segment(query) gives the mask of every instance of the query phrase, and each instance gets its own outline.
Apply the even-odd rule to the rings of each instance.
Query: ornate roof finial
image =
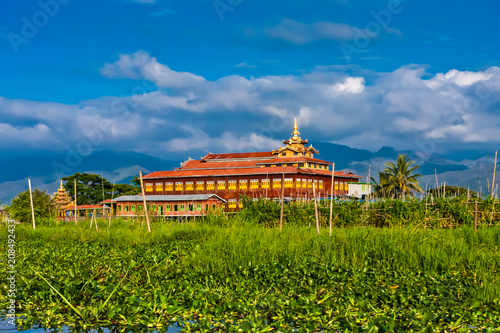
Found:
[[[295,117],[293,130],[292,134],[294,137],[298,137],[300,135],[300,131],[299,133],[296,119]]]

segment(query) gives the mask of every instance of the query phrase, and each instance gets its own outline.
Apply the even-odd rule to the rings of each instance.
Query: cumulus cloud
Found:
[[[106,63],[104,67],[100,70],[101,75],[112,78],[147,79],[161,87],[181,87],[192,86],[205,81],[203,77],[185,72],[179,72],[171,70],[168,66],[160,64],[156,58],[152,57],[147,53],[142,50],[131,55],[121,54],[118,61],[111,63]]]
[[[333,91],[341,93],[347,93],[358,94],[364,91],[365,85],[364,86],[365,81],[364,78],[360,77],[348,77],[344,82],[335,84],[332,88]]]
[[[373,32],[366,30],[356,28],[347,24],[327,22],[316,22],[308,24],[297,22],[293,20],[285,18],[276,26],[266,28],[264,32],[269,38],[284,40],[299,45],[308,43],[314,41],[322,40],[347,41],[353,40],[360,37],[367,38],[375,38],[376,36]]]
[[[431,88],[437,88],[441,87],[447,83],[453,83],[461,87],[468,86],[472,85],[480,81],[485,81],[490,79],[494,74],[491,72],[495,70],[491,68],[488,72],[481,71],[477,72],[463,71],[463,72],[453,69],[446,73],[439,73],[433,78],[426,83]]]
[[[130,55],[120,55],[117,61],[105,64],[101,72],[105,77],[137,79],[139,86],[149,89],[138,89],[129,97],[106,97],[83,101],[75,105],[0,98],[0,134],[6,134],[21,146],[38,148],[43,145],[62,150],[89,140],[95,143],[96,149],[111,149],[134,150],[165,157],[166,152],[187,153],[191,151],[211,152],[266,150],[279,147],[290,134],[294,116],[298,119],[300,130],[304,138],[342,143],[361,148],[375,149],[388,145],[401,149],[419,149],[423,142],[438,147],[459,147],[466,143],[489,144],[499,143],[498,129],[500,125],[500,68],[492,67],[483,71],[473,72],[453,70],[431,76],[423,66],[409,65],[388,73],[372,73],[368,85],[363,75],[350,76],[325,67],[299,75],[264,76],[247,78],[235,74],[211,81],[193,73],[175,71],[145,52],[141,51]]]

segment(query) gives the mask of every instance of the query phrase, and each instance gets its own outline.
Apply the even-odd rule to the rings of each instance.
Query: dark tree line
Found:
[[[84,205],[97,204],[103,200],[103,189],[104,191],[104,199],[109,199],[125,195],[138,195],[141,191],[140,186],[140,182],[136,176],[132,181],[131,179],[131,184],[114,184],[97,174],[79,173],[75,173],[74,175],[63,178],[62,179],[65,183],[64,187],[70,196],[74,198],[75,188],[74,182],[76,178],[77,205]]]
[[[99,204],[103,199],[103,187],[105,199],[109,199],[124,195],[138,195],[141,191],[139,177],[134,177],[130,184],[113,184],[106,179],[97,174],[79,173],[75,173],[74,175],[63,178],[66,183],[64,187],[72,199],[74,198],[74,182],[76,178],[77,205]],[[10,205],[5,209],[11,218],[24,222],[30,222],[32,218],[31,215],[31,207],[29,190],[20,193],[12,200]],[[41,191],[36,188],[33,192],[33,203],[35,214],[35,219],[37,220],[56,216],[56,212],[55,199],[45,191]]]

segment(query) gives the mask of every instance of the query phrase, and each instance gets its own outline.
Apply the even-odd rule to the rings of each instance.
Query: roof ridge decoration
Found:
[[[282,151],[289,150],[303,154],[305,156],[306,153],[318,154],[319,152],[311,146],[307,147],[304,145],[308,144],[308,140],[303,140],[300,136],[300,132],[298,128],[296,117],[294,120],[294,124],[290,139],[286,140],[283,140],[283,142],[286,146],[273,151],[273,154],[280,154]]]

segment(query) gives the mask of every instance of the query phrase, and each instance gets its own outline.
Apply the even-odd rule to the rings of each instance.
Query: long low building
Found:
[[[190,195],[146,195],[145,197],[148,208],[148,213],[157,216],[202,216],[220,210],[227,201],[214,194],[192,194]],[[113,200],[116,206],[116,216],[120,216],[129,217],[144,215],[143,200],[142,195],[133,195],[131,196],[121,196]]]
[[[173,171],[157,171],[144,176],[144,184],[146,196],[214,194],[227,201],[227,209],[234,210],[240,207],[239,199],[243,195],[256,199],[263,198],[275,199],[285,197],[291,200],[307,200],[313,197],[313,191],[319,197],[331,197],[332,163],[313,157],[320,153],[311,146],[306,146],[308,140],[302,140],[295,120],[291,139],[282,141],[286,145],[274,151],[264,152],[217,154],[210,153],[198,160],[189,160]],[[334,187],[333,196],[339,197],[348,196],[348,183],[358,182],[361,177],[345,171],[341,171],[334,174]]]

